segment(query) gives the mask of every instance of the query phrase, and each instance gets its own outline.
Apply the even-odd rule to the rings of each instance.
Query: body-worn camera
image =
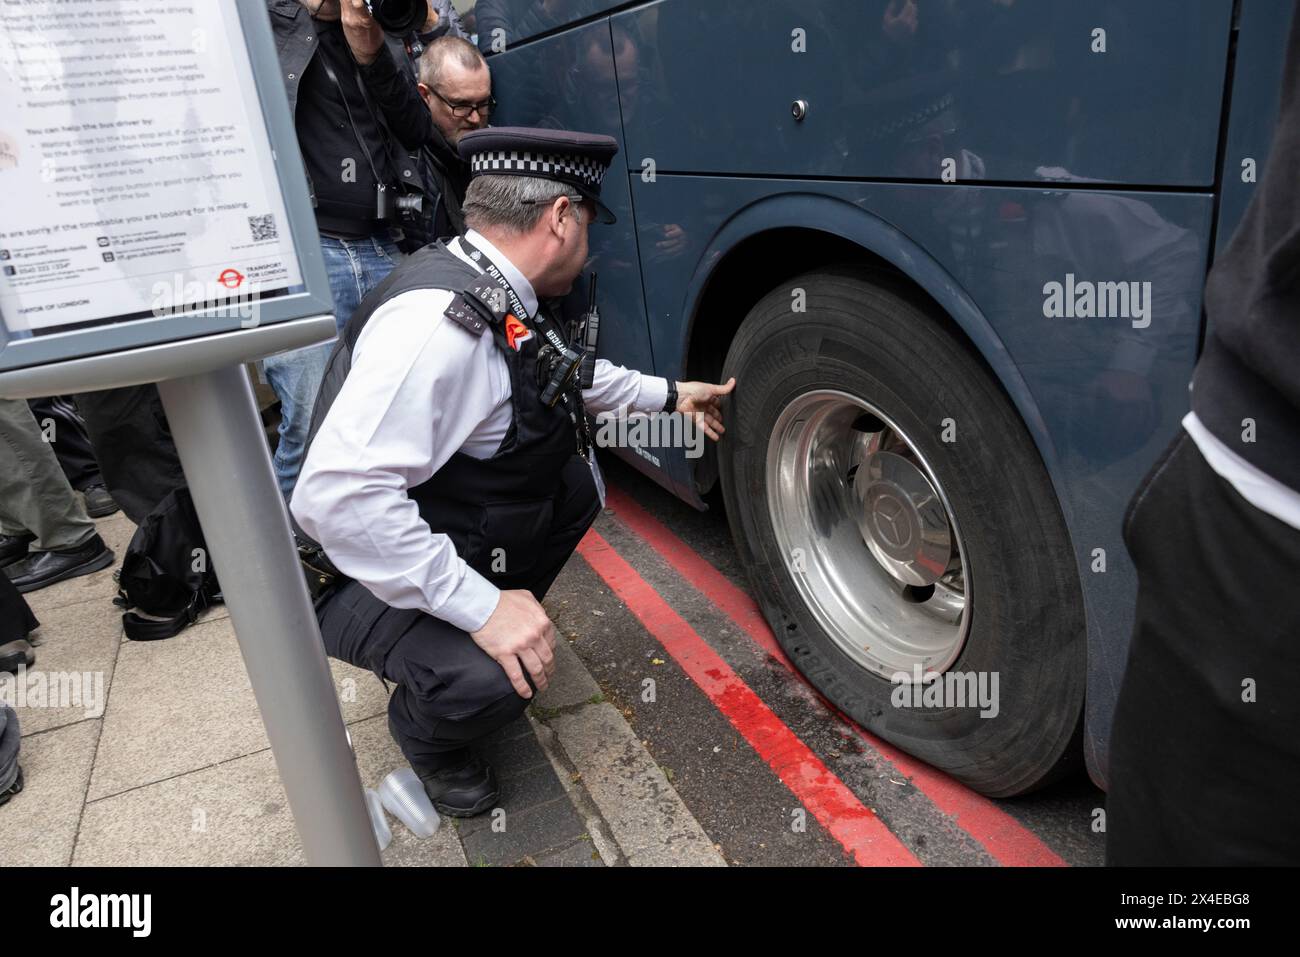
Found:
[[[367,11],[373,20],[387,33],[398,36],[404,36],[422,26],[428,17],[428,9],[427,0],[366,0]]]

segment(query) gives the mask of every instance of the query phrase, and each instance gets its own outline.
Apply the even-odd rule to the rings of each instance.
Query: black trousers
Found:
[[[1110,787],[1107,802],[1107,863],[1114,865],[1165,865],[1300,864],[1300,605],[1294,595],[1300,580],[1300,532],[1252,506],[1210,468],[1189,436],[1181,431],[1131,502],[1123,534],[1140,576],[1135,630],[1115,714],[1110,747]]]
[[[39,623],[23,596],[4,573],[0,571],[0,644],[27,638],[32,631],[39,627]]]
[[[89,486],[103,482],[85,422],[68,396],[54,396],[28,400],[28,404],[39,424],[48,418],[55,421],[54,440],[51,444],[60,465],[72,488],[84,492]]]
[[[75,395],[77,406],[85,422],[108,491],[132,522],[138,525],[168,493],[185,484],[184,475],[156,386],[151,384]]]
[[[460,748],[510,722],[524,711],[529,702],[517,694],[500,665],[480,648],[466,632],[418,610],[393,608],[380,601],[359,582],[351,581],[317,603],[317,614],[326,651],[331,656],[372,671],[396,685],[389,700],[389,729],[414,769],[434,766],[438,754]],[[598,513],[599,503],[589,468],[581,459],[573,459],[565,471],[564,481],[555,503],[550,533],[531,574],[528,588],[540,602]]]

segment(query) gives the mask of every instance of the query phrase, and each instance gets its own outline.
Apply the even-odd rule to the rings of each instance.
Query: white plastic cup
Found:
[[[430,837],[437,829],[440,823],[440,818],[416,773],[408,766],[389,773],[378,786],[383,808],[392,814],[420,838]]]
[[[371,788],[365,788],[364,791],[366,803],[376,840],[381,852],[391,843],[392,833],[387,823],[381,798],[378,792]]]

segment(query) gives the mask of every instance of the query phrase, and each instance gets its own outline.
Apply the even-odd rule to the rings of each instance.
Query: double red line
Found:
[[[801,803],[861,866],[918,865],[916,857],[782,721],[689,624],[593,528],[577,548],[580,554],[771,768]],[[859,736],[878,757],[878,765],[890,765],[1001,864],[1020,866],[1063,866],[1065,862],[1038,838],[990,800],[974,792],[943,773],[904,754],[857,726],[818,695],[816,705],[826,717]],[[610,488],[607,503],[617,520],[634,532],[768,654],[806,684],[784,655],[755,602],[620,489]]]

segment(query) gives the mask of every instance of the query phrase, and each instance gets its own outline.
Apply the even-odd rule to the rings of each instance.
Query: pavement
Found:
[[[28,600],[39,620],[35,663],[26,676],[27,706],[19,708],[26,789],[0,810],[0,865],[293,865],[306,863],[226,610],[216,606],[174,639],[141,643],[124,639],[111,568],[30,593]],[[722,864],[722,858],[618,711],[609,705],[577,655],[562,641],[552,682],[523,716],[483,742],[483,753],[498,771],[503,793],[499,807],[474,819],[444,819],[432,838],[421,840],[390,816],[393,840],[382,856],[389,866]],[[364,784],[373,787],[405,762],[386,729],[387,690],[374,674],[331,660],[340,705]],[[135,528],[122,514],[97,521],[100,533],[120,559]],[[43,702],[35,693],[38,685],[49,689]]]
[[[390,816],[393,840],[382,856],[389,866],[1092,865],[1101,863],[1105,836],[1094,827],[1105,796],[1082,777],[1012,802],[989,800],[873,737],[835,712],[788,663],[746,590],[720,509],[698,514],[624,464],[609,462],[609,505],[549,592],[545,603],[561,637],[552,682],[520,718],[481,743],[503,786],[500,806],[472,820],[444,818],[434,836],[421,840]],[[111,568],[27,595],[41,625],[32,672],[51,693],[19,708],[26,789],[0,810],[0,865],[301,865],[305,861],[225,607],[212,608],[176,638],[142,644],[123,639]],[[386,730],[387,689],[373,674],[331,660],[335,685],[363,784],[372,788],[405,762]],[[121,558],[134,528],[121,514],[98,521],[100,533]]]

